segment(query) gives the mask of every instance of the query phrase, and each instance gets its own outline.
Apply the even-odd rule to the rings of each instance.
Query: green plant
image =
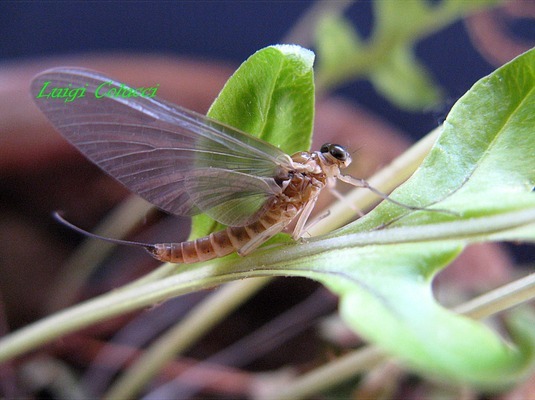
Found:
[[[411,179],[392,194],[393,198],[407,204],[446,209],[456,213],[413,212],[385,202],[363,218],[343,227],[355,215],[348,202],[364,209],[378,199],[364,189],[351,192],[345,201],[330,206],[331,214],[310,229],[311,234],[322,236],[296,244],[281,234],[270,245],[245,258],[233,256],[194,266],[165,265],[130,285],[55,314],[0,340],[0,360],[7,360],[65,334],[125,312],[152,305],[178,295],[233,281],[215,292],[149,348],[114,384],[107,398],[130,398],[169,360],[189,346],[275,276],[304,276],[320,281],[340,297],[340,312],[347,324],[372,343],[302,376],[290,385],[272,390],[271,398],[301,398],[330,387],[370,369],[391,356],[424,376],[484,389],[501,389],[522,380],[532,368],[535,340],[533,311],[519,307],[506,315],[511,340],[503,339],[476,319],[480,320],[535,297],[535,274],[450,311],[435,302],[430,283],[469,243],[507,240],[531,242],[535,239],[534,156],[535,56],[533,49],[479,82],[454,106],[444,126],[430,135],[397,161],[396,166],[371,181],[385,192],[402,183],[427,154],[426,159]],[[235,73],[211,108],[209,115],[280,146],[289,153],[310,148],[314,108],[314,85],[323,94],[350,79],[370,78],[376,89],[400,107],[416,110],[440,100],[440,90],[412,53],[416,41],[474,9],[497,3],[493,1],[472,2],[448,0],[434,4],[421,0],[373,3],[379,21],[369,40],[362,40],[341,16],[326,16],[316,33],[318,60],[315,84],[312,69],[314,55],[303,48],[279,45],[258,51]],[[195,217],[191,237],[198,237],[221,228],[205,216]],[[132,223],[129,205],[118,213],[130,219],[123,227],[113,216],[107,226],[125,232]],[[104,250],[90,250],[98,258]],[[391,79],[401,74],[405,79]]]
[[[369,38],[365,39],[361,37],[349,21],[338,12],[326,13],[319,21],[315,35],[318,54],[317,83],[320,92],[330,91],[339,86],[357,79],[368,79],[374,85],[375,89],[398,107],[413,110],[419,110],[433,106],[441,100],[442,91],[438,84],[434,82],[430,72],[416,57],[414,48],[419,40],[435,32],[463,16],[480,9],[494,6],[500,2],[496,0],[479,0],[475,1],[447,0],[434,4],[425,0],[408,0],[406,1],[377,1],[371,3],[374,11],[374,26]]]
[[[426,211],[413,212],[385,201],[362,219],[327,235],[301,243],[285,243],[257,252],[243,259],[233,256],[186,268],[164,267],[166,277],[154,275],[132,285],[61,312],[3,339],[0,346],[0,359],[5,360],[61,335],[100,320],[181,294],[241,278],[283,275],[304,276],[318,280],[340,296],[342,317],[360,334],[422,373],[485,388],[494,388],[514,383],[523,377],[532,365],[535,342],[533,315],[525,310],[514,313],[509,317],[511,333],[517,347],[511,347],[482,324],[448,311],[434,301],[430,288],[433,276],[459,254],[468,243],[491,240],[533,240],[535,236],[535,210],[533,157],[535,145],[532,130],[534,122],[535,51],[530,51],[478,82],[453,108],[436,143],[417,172],[391,196],[402,203],[452,210],[456,215]],[[236,72],[210,110],[212,116],[262,136],[290,151],[307,146],[310,137],[313,106],[312,53],[296,46],[273,46],[257,52]],[[262,90],[253,92],[251,85],[260,75],[266,84]],[[194,233],[206,232],[207,221],[197,220]],[[291,130],[296,118],[305,122],[300,131]],[[247,118],[243,118],[243,108],[249,104]]]

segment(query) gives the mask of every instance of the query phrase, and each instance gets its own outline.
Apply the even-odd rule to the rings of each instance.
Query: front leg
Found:
[[[337,179],[330,179],[327,183],[327,187],[330,193],[335,197],[341,202],[345,204],[350,208],[356,212],[361,218],[365,215],[361,209],[360,209],[350,202],[336,189],[336,185]]]
[[[423,208],[407,205],[399,202],[390,198],[387,194],[380,191],[372,186],[365,180],[361,178],[355,178],[351,176],[347,175],[338,175],[338,179],[353,186],[362,188],[366,188],[379,197],[392,203],[403,207],[409,209],[416,210],[420,210]]]
[[[459,216],[459,214],[455,212],[449,210],[443,209],[431,209],[427,207],[423,207],[408,205],[400,202],[393,199],[388,195],[375,188],[369,184],[366,180],[359,178],[355,178],[351,176],[347,175],[338,175],[337,178],[344,182],[356,187],[366,188],[381,198],[406,209],[416,211],[425,211],[438,212],[455,216]]]
[[[314,196],[313,198],[306,202],[300,214],[292,234],[292,238],[295,240],[301,239],[306,231],[306,223],[308,220],[312,211],[313,210],[319,196]]]

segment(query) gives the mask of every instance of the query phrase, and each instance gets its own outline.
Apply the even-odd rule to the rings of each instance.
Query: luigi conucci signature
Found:
[[[134,89],[122,84],[118,87],[113,81],[108,81],[99,85],[94,92],[94,96],[98,99],[105,98],[121,98],[144,97],[151,98],[155,97],[160,85],[158,84],[152,87],[142,87]],[[50,87],[50,81],[45,81],[36,98],[63,99],[65,103],[73,101],[77,99],[86,97],[86,90],[89,85],[88,83],[80,87],[73,87],[72,84],[68,84],[67,87]]]

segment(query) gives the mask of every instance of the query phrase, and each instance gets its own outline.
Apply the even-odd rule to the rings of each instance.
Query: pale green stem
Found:
[[[337,359],[323,366],[317,368],[299,377],[279,391],[259,398],[263,400],[282,400],[291,399],[296,400],[306,398],[340,384],[347,380],[352,378],[363,372],[368,371],[389,358],[374,346],[366,346]],[[535,273],[505,285],[456,307],[453,311],[474,319],[482,319],[522,304],[535,298]]]
[[[238,278],[233,274],[228,274],[223,277],[218,276],[212,265],[206,265],[201,268],[184,271],[179,275],[173,276],[141,286],[135,286],[128,289],[114,291],[56,313],[4,337],[0,341],[0,362],[4,361],[37,347],[56,338],[111,317],[129,312],[144,307],[153,305],[172,297],[198,290],[207,288]]]
[[[460,241],[466,238],[472,242],[483,239],[493,234],[518,228],[523,228],[535,223],[535,208],[530,208],[518,211],[513,211],[486,217],[474,218],[463,220],[416,226],[406,226],[374,231],[347,234],[331,238],[312,239],[309,243],[319,245],[326,248],[340,248],[344,246],[362,246],[375,244],[421,242],[444,240],[451,240]]]
[[[535,273],[534,273],[523,278],[519,279],[469,301],[459,306],[454,308],[455,312],[468,316],[475,319],[482,319],[489,316],[514,307],[524,302],[529,301],[535,298]]]
[[[370,370],[378,365],[386,359],[384,353],[376,347],[371,346],[367,346],[360,349],[344,355],[329,363],[301,376],[292,382],[287,384],[275,394],[269,394],[259,398],[263,400],[285,400],[290,399],[295,400],[305,398],[326,389],[337,385],[363,372]]]
[[[115,291],[53,315],[9,335],[0,340],[0,362],[6,360],[70,332],[114,316],[160,302],[178,295],[214,286],[225,282],[248,277],[278,275],[311,276],[306,270],[288,268],[295,260],[339,248],[372,244],[398,243],[427,240],[464,240],[469,243],[471,234],[475,240],[481,240],[485,232],[497,232],[501,229],[506,232],[535,223],[535,208],[522,211],[516,211],[493,216],[424,226],[419,229],[412,227],[391,228],[386,231],[377,231],[316,240],[298,245],[287,246],[280,251],[260,250],[249,256],[238,260],[234,259],[215,260],[211,263],[197,266],[173,276],[141,286]],[[388,232],[392,234],[391,238],[386,237]]]
[[[138,286],[142,286],[149,283],[157,281],[172,275],[181,267],[180,265],[168,263],[164,263],[154,270],[148,273],[140,278],[117,289],[118,290],[122,290],[127,289]]]

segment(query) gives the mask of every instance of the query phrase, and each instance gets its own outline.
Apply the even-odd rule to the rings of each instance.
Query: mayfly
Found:
[[[340,171],[351,163],[351,156],[344,147],[334,144],[324,144],[319,151],[297,153],[291,156],[274,146],[248,134],[199,114],[151,97],[94,96],[104,84],[109,92],[124,89],[125,85],[92,71],[75,68],[56,68],[44,72],[35,77],[32,83],[32,94],[38,106],[62,135],[89,159],[129,189],[163,210],[176,215],[194,215],[202,212],[228,227],[200,239],[178,243],[149,244],[102,238],[117,243],[143,246],[155,259],[177,263],[191,263],[221,257],[237,251],[242,256],[249,254],[272,237],[283,230],[297,217],[292,237],[298,240],[306,231],[306,223],[323,188],[333,185],[337,179],[355,186],[368,188],[380,196],[401,205],[373,188],[364,180],[342,175]],[[44,85],[63,88],[83,88],[84,92],[71,102],[61,98],[39,97]],[[87,234],[92,235],[64,221],[69,225]],[[413,209],[421,209],[417,207],[404,206]]]

